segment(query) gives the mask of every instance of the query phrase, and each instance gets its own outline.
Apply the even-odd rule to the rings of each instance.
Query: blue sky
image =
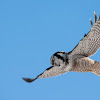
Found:
[[[47,68],[51,66],[50,61],[50,56],[57,51],[64,51],[68,52],[72,50],[76,45],[91,28],[89,20],[91,18],[94,22],[94,10],[99,17],[100,11],[100,0],[83,0],[85,1],[77,0],[70,1],[66,0],[1,0],[0,3],[0,100],[100,100],[100,77],[95,75],[91,73],[81,73],[69,72],[60,76],[51,78],[39,79],[32,83],[27,83],[22,80],[22,77],[28,77],[32,78],[35,77],[42,72]],[[95,60],[100,61],[100,50],[95,55],[90,58]]]

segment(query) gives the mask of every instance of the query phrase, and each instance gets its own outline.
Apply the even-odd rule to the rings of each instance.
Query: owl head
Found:
[[[50,59],[52,67],[53,66],[61,66],[69,64],[68,63],[68,53],[67,52],[60,51],[56,52],[56,53],[52,55],[51,59]]]

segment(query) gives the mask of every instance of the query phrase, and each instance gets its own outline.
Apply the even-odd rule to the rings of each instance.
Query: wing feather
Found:
[[[54,67],[52,66],[48,68],[42,73],[35,78],[31,79],[32,78],[22,78],[24,81],[28,82],[32,82],[39,78],[46,78],[55,76],[60,75],[67,72],[65,68],[65,67],[58,68],[60,67],[56,66]]]
[[[100,16],[98,20],[91,29],[89,33],[86,35],[85,36],[78,44],[71,52],[69,52],[71,55],[78,54],[82,55],[86,57],[88,57],[94,54],[95,52],[96,54],[96,52],[100,47]]]

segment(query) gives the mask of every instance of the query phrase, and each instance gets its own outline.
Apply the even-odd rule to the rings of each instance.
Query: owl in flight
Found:
[[[51,60],[51,64],[52,66],[48,68],[42,73],[35,78],[32,79],[28,78],[21,78],[27,82],[32,82],[39,78],[46,78],[55,76],[63,74],[69,71],[76,72],[91,72],[99,76],[100,76],[100,62],[96,61],[93,60],[89,58],[92,55],[100,48],[100,15],[97,22],[97,16],[95,12],[94,11],[95,21],[94,25],[92,25],[92,21],[90,18],[91,25],[91,29],[88,34],[85,34],[83,39],[81,40],[80,41],[73,50],[67,53],[68,52],[61,52],[63,51],[56,52],[56,53],[52,55]]]

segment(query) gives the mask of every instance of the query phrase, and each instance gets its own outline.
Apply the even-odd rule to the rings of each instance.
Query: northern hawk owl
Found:
[[[93,24],[91,19],[90,18],[91,26],[91,30],[87,33],[89,34],[85,34],[83,39],[81,40],[80,41],[73,50],[67,53],[68,52],[61,52],[63,51],[57,52],[56,53],[52,55],[51,60],[51,64],[52,66],[48,68],[42,73],[35,78],[32,79],[28,78],[24,78],[22,79],[26,81],[27,82],[31,82],[39,78],[44,78],[60,75],[69,71],[76,72],[91,72],[99,76],[100,76],[100,62],[96,61],[93,60],[89,58],[92,55],[99,49],[100,45],[100,15],[97,21],[97,16],[95,12],[94,11],[95,19],[94,25],[91,24]]]

